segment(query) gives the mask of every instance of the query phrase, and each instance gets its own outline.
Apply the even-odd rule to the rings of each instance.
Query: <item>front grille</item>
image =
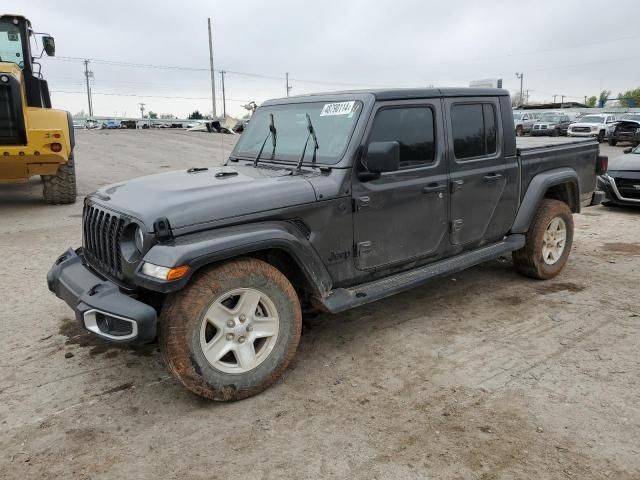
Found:
[[[83,212],[83,241],[85,257],[89,264],[102,273],[120,279],[122,278],[122,262],[120,246],[121,237],[126,223],[118,214],[90,205],[85,204]]]
[[[590,127],[573,127],[572,130],[573,132],[586,133],[590,133]]]
[[[615,178],[616,185],[622,197],[636,199],[640,199],[640,179]]]

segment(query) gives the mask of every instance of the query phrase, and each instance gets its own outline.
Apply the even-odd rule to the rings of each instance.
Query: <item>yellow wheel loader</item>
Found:
[[[43,79],[37,60],[45,53],[50,56],[55,55],[55,42],[51,36],[34,32],[28,20],[20,15],[0,14],[0,183],[11,183],[26,182],[33,176],[40,175],[43,182],[43,191],[45,202],[53,204],[74,203],[76,198],[76,181],[73,155],[74,137],[72,117],[68,112],[52,109],[47,81]],[[31,47],[43,49],[37,58]],[[41,47],[37,47],[39,38]]]

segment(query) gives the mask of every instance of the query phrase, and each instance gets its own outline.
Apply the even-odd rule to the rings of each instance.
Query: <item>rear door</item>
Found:
[[[398,171],[382,173],[379,178],[367,179],[354,174],[353,187],[355,255],[356,268],[366,270],[442,254],[448,244],[447,237],[448,188],[443,121],[440,99],[427,100],[382,102],[376,106],[364,137],[362,148],[364,152],[370,142],[397,141],[400,145],[400,167]]]
[[[450,240],[452,244],[468,247],[500,239],[509,229],[513,220],[515,197],[507,186],[507,174],[505,160],[502,150],[503,131],[500,122],[500,106],[497,98],[489,97],[451,99],[444,100],[447,115],[448,144],[450,163]]]

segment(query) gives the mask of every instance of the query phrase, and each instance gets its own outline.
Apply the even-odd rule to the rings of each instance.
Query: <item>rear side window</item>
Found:
[[[496,116],[494,106],[491,104],[476,103],[478,104],[461,104],[453,105],[451,110],[452,118],[452,125],[454,145],[454,151],[456,159],[464,159],[485,156],[494,154],[497,150],[497,137]]]
[[[397,141],[400,146],[400,168],[410,168],[433,163],[435,159],[435,144],[434,117],[432,109],[428,107],[407,107],[403,108],[388,108],[377,111],[368,143],[387,141]]]

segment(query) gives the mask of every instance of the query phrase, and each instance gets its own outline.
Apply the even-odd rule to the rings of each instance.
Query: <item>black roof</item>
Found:
[[[377,100],[405,100],[425,98],[444,97],[461,97],[500,96],[508,96],[509,92],[505,89],[491,88],[413,88],[379,89],[349,90],[330,92],[322,92],[300,95],[269,100],[263,103],[263,105],[273,105],[309,101],[313,101],[315,96],[332,101],[338,101],[343,100],[345,96],[349,96],[362,99],[372,95]]]

